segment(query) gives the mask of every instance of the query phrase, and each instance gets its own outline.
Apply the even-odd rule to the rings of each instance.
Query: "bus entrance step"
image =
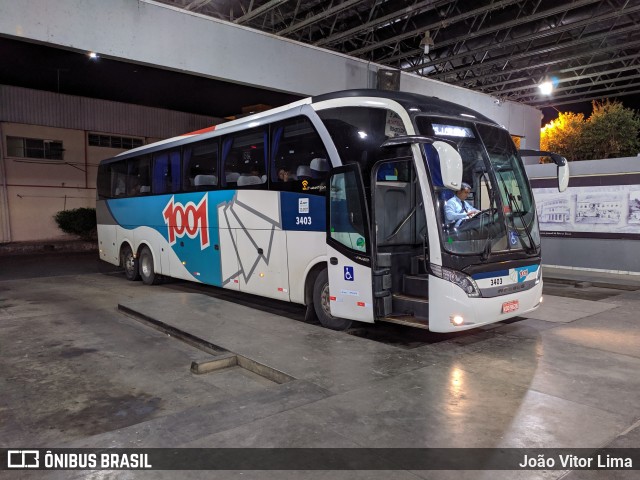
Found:
[[[429,302],[427,298],[406,295],[394,294],[392,298],[392,308],[394,313],[401,315],[405,314],[408,315],[412,315],[418,317],[428,318],[429,312]]]
[[[416,328],[427,329],[429,328],[428,323],[428,319],[416,317],[408,315],[395,315],[381,318],[380,320],[386,322],[399,324],[409,326]]]
[[[428,298],[428,275],[424,275],[404,275],[403,280],[403,294],[410,296]]]

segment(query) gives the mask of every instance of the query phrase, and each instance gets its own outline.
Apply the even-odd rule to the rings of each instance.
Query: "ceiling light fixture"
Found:
[[[421,39],[420,43],[420,47],[422,47],[425,55],[429,53],[430,49],[430,48],[434,46],[434,41],[431,37],[429,31],[426,31],[423,38]]]
[[[545,78],[542,83],[539,84],[538,87],[542,95],[551,95],[554,86],[551,80],[547,78]]]

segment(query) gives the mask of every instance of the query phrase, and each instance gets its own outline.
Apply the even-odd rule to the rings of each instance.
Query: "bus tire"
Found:
[[[148,247],[144,246],[140,251],[138,262],[139,262],[139,273],[142,280],[144,284],[149,285],[155,285],[159,283],[161,278],[158,274],[155,273],[154,263],[152,253]]]
[[[332,330],[345,330],[351,326],[352,322],[351,320],[341,318],[332,316],[330,312],[330,302],[328,274],[327,270],[323,269],[318,275],[315,280],[313,292],[313,304],[318,319],[321,325]]]
[[[125,244],[122,249],[121,254],[121,263],[125,273],[126,278],[131,281],[136,281],[140,279],[139,271],[138,260],[133,254],[131,247],[127,244]]]

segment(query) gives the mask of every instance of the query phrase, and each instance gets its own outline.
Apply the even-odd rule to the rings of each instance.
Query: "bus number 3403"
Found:
[[[296,225],[311,225],[312,223],[312,218],[309,216],[297,216],[296,219]]]

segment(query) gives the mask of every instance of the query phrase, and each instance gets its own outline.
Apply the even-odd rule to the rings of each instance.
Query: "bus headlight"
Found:
[[[430,264],[431,270],[435,276],[455,284],[461,288],[469,297],[481,297],[480,291],[475,282],[472,278],[458,271],[452,270],[438,265]]]
[[[536,286],[541,281],[542,277],[542,269],[541,265],[539,265],[536,277],[535,284]]]

